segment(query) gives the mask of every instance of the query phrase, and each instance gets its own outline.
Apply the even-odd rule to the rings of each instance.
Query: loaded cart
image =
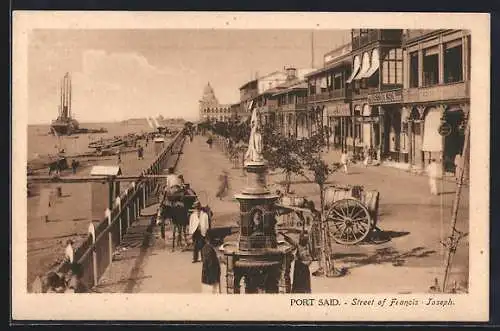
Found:
[[[307,199],[294,197],[294,198],[285,196],[281,199],[281,203],[277,205],[279,215],[296,214],[296,222],[290,221],[290,216],[283,218],[286,220],[277,226],[286,229],[299,231],[307,233],[315,238],[314,242],[318,245],[322,245],[322,237],[326,242],[327,246],[331,246],[332,240],[339,244],[346,245],[353,245],[370,238],[376,232],[381,231],[377,228],[380,195],[378,191],[374,190],[365,190],[363,186],[332,186],[326,188],[323,192],[324,203],[323,210],[320,211],[320,217],[323,221],[324,236],[317,235],[313,234],[319,230],[319,217],[314,218],[311,209],[307,209]]]

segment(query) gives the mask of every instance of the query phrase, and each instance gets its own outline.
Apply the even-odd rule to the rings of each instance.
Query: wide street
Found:
[[[333,245],[335,262],[338,267],[347,267],[349,274],[340,278],[312,277],[312,293],[331,292],[383,293],[418,293],[427,292],[436,277],[441,283],[444,266],[445,251],[440,242],[449,235],[455,185],[451,177],[439,183],[442,194],[433,197],[429,193],[427,177],[408,173],[402,170],[382,166],[365,168],[361,165],[353,165],[347,175],[341,172],[332,174],[328,181],[332,183],[364,185],[366,189],[380,191],[379,228],[392,239],[382,244],[366,242],[353,246]],[[125,243],[112,264],[102,278],[96,290],[102,292],[183,293],[198,293],[201,289],[201,264],[191,264],[191,252],[170,251],[171,242],[164,243],[159,237],[157,227],[148,232],[149,218],[145,217],[126,236]],[[197,136],[193,142],[186,141],[177,170],[199,195],[202,204],[208,203],[215,212],[214,226],[236,224],[239,206],[231,197],[242,189],[246,181],[241,169],[232,169],[232,165],[217,145],[209,149],[205,137]],[[468,242],[467,237],[461,241],[454,259],[450,284],[455,282],[458,286],[466,288],[468,276]],[[313,198],[319,206],[319,194],[317,185],[302,178],[295,178],[291,188],[298,195]],[[458,230],[468,232],[468,189],[464,188],[462,195],[457,225]],[[228,170],[230,178],[230,195],[221,201],[215,198],[219,175],[222,170]],[[268,182],[272,190],[279,188],[278,182],[283,179],[281,174],[269,173]],[[332,152],[324,156],[331,162],[338,160],[338,153]],[[221,283],[224,294],[225,281],[223,265]],[[225,240],[237,240],[236,234]],[[314,263],[310,266],[312,271],[318,266]]]

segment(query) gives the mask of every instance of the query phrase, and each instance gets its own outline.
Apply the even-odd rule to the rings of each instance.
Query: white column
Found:
[[[419,48],[418,53],[418,87],[422,87],[423,85],[424,77],[423,56],[423,52],[422,48]]]
[[[462,76],[464,81],[466,81],[470,80],[470,77],[468,77],[468,70],[469,62],[468,45],[469,41],[467,36],[463,36],[465,37],[462,37]]]
[[[409,52],[405,49],[403,52],[403,88],[409,88],[410,84],[409,74],[410,70],[410,63],[408,53]]]
[[[440,37],[439,45],[438,61],[438,83],[439,85],[444,84],[444,46],[442,42],[442,38]]]

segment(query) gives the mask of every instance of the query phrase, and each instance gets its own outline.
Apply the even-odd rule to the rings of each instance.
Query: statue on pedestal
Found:
[[[248,148],[245,157],[245,162],[263,162],[264,160],[262,153],[263,145],[260,122],[257,114],[257,110],[255,108],[252,113],[251,122],[251,130]]]

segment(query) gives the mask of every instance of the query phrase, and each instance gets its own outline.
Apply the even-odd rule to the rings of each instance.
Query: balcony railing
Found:
[[[352,98],[366,97],[369,95],[367,94],[372,94],[377,92],[380,90],[379,87],[371,87],[367,88],[364,88],[354,89],[352,93]]]
[[[315,102],[328,100],[333,99],[348,98],[350,95],[350,90],[346,90],[345,88],[343,89],[338,89],[325,92],[319,94],[309,95],[308,97],[308,101],[311,102]]]
[[[435,33],[441,30],[423,29],[405,29],[402,36],[403,43],[408,43],[413,41],[417,39],[423,38],[423,37],[432,33]]]
[[[297,111],[306,110],[307,105],[305,104],[307,103],[299,103],[295,104],[291,103],[293,104],[286,104],[278,106],[277,109],[279,111]]]
[[[357,36],[352,38],[352,49],[354,50],[376,41],[392,41],[396,42],[401,41],[402,31],[401,29],[385,29],[383,30],[377,29],[375,30],[371,30],[366,34],[362,34],[361,36]]]

